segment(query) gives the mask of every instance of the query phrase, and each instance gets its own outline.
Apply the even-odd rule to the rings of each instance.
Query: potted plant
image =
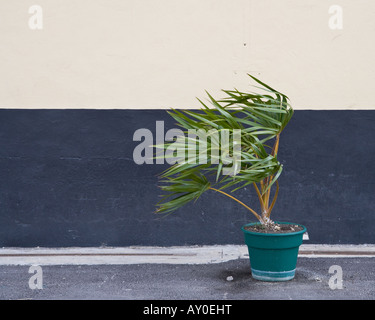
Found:
[[[167,193],[157,205],[159,213],[170,213],[191,201],[196,200],[205,192],[215,192],[227,197],[241,205],[258,220],[244,225],[242,229],[248,249],[253,279],[269,281],[284,281],[294,278],[298,252],[306,228],[300,224],[272,221],[271,216],[279,191],[278,179],[284,166],[277,159],[280,142],[280,135],[293,115],[293,110],[287,96],[277,91],[253,76],[249,75],[256,83],[256,89],[263,89],[262,93],[242,92],[236,90],[223,90],[227,97],[217,101],[207,92],[211,108],[199,100],[203,107],[200,111],[172,109],[168,112],[184,130],[178,131],[170,142],[163,145],[166,157],[172,165],[160,175],[162,184],[161,189]],[[251,184],[259,200],[260,210],[255,210],[235,197],[233,192]]]

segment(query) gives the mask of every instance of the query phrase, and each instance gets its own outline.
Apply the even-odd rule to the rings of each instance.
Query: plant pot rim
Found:
[[[255,235],[267,237],[283,237],[293,235],[302,234],[306,232],[307,230],[305,226],[301,224],[289,222],[283,222],[275,221],[275,223],[280,224],[290,224],[297,225],[303,228],[302,230],[297,231],[293,232],[277,233],[268,233],[256,232],[243,229],[247,226],[250,226],[255,225],[260,223],[258,222],[254,222],[246,224],[243,226],[242,226],[241,230],[245,233]]]

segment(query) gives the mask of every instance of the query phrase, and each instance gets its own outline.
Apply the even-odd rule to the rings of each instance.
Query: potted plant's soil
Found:
[[[265,281],[285,281],[294,279],[299,247],[302,243],[303,234],[307,231],[303,225],[285,222],[275,222],[274,228],[268,229],[258,222],[244,225],[241,230],[244,232],[245,242],[248,247],[252,276],[255,279]]]

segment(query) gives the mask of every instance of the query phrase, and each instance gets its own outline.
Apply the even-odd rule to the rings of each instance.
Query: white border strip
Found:
[[[0,265],[78,265],[143,264],[200,264],[219,263],[239,259],[248,259],[248,253],[246,245],[213,245],[215,246],[149,247],[120,247],[88,248],[84,247],[70,248],[4,248],[0,249]],[[307,244],[300,247],[299,256],[311,258],[334,258],[353,257],[357,258],[364,257],[375,257],[375,244],[363,245],[311,245]]]

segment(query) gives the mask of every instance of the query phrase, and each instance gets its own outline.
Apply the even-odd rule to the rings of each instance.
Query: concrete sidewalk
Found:
[[[239,259],[248,259],[248,250],[246,245],[208,245],[204,246],[191,246],[157,247],[148,246],[140,247],[80,247],[58,248],[0,248],[0,265],[84,265],[103,265],[112,264],[116,265],[129,264],[142,264],[146,263],[163,264],[196,264],[219,263]],[[371,244],[367,245],[325,245],[303,244],[299,250],[299,256],[312,258],[359,257],[375,257],[375,245]]]
[[[178,300],[182,299],[193,300],[216,300],[279,299],[338,299],[375,300],[375,257],[362,256],[352,257],[299,257],[295,279],[287,282],[278,283],[260,282],[251,278],[248,258],[242,256],[224,262],[192,264],[167,263],[115,264],[55,264],[45,265],[41,264],[43,289],[31,289],[29,285],[30,278],[36,275],[35,271],[29,272],[30,264],[0,265],[0,299],[97,299]],[[333,264],[342,268],[343,288],[332,290],[329,284],[330,278],[336,275],[328,271]]]

